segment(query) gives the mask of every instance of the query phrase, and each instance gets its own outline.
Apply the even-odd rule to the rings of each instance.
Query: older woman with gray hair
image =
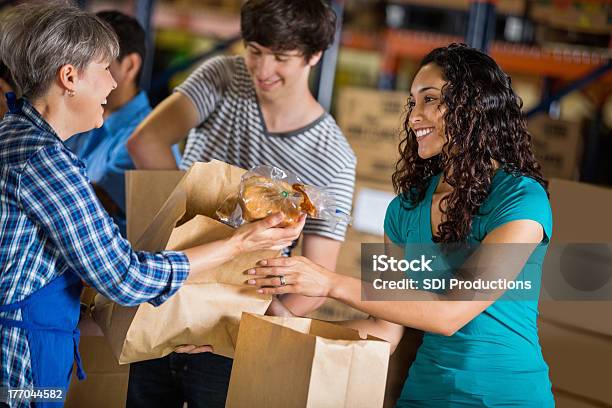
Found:
[[[9,69],[22,99],[8,93],[9,111],[0,123],[0,301],[1,377],[0,390],[39,387],[47,389],[66,389],[75,359],[80,379],[84,376],[78,353],[79,298],[83,281],[114,301],[124,305],[136,305],[144,302],[159,305],[175,293],[187,278],[222,264],[241,252],[283,247],[298,237],[304,222],[293,228],[275,228],[283,219],[278,215],[238,228],[230,238],[195,247],[182,252],[170,251],[151,253],[134,251],[97,200],[83,165],[62,143],[73,135],[103,124],[103,105],[116,84],[107,68],[118,52],[118,43],[112,28],[94,15],[62,2],[52,1],[18,5],[4,17],[0,30],[0,59]],[[31,401],[18,398],[33,394],[9,392],[0,405],[28,407]],[[61,398],[62,392],[52,394]]]

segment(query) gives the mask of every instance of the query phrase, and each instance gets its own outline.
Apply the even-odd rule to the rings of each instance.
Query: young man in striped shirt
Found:
[[[313,97],[308,86],[309,73],[333,41],[337,17],[324,0],[248,0],[241,10],[241,29],[247,52],[244,57],[217,57],[205,62],[147,117],[128,141],[128,149],[137,167],[147,169],[176,169],[170,147],[188,135],[187,143],[180,168],[186,169],[195,162],[216,159],[247,169],[259,164],[270,164],[295,173],[306,183],[326,187],[333,192],[340,210],[350,214],[354,185],[356,158],[348,143],[334,120]],[[190,407],[224,407],[232,360],[209,353],[184,355],[174,353],[165,358],[131,365],[128,407],[180,406],[181,401],[187,401]],[[308,219],[304,229],[303,254],[318,264],[334,269],[347,226]],[[322,300],[291,295],[280,298],[282,305],[274,302],[269,314],[282,313],[285,307],[296,315],[303,315],[321,306]]]

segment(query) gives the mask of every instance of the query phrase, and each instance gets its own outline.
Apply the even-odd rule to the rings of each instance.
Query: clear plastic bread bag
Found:
[[[274,166],[262,165],[253,168],[242,176],[238,192],[225,200],[216,212],[219,220],[236,228],[246,222],[250,222],[264,218],[269,215],[281,212],[284,216],[284,220],[280,226],[290,226],[295,224],[303,213],[314,219],[320,219],[331,223],[334,229],[341,222],[350,223],[351,219],[350,215],[338,208],[332,190],[303,184],[296,175]]]

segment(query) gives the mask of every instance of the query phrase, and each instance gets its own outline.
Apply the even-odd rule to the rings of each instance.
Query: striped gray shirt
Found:
[[[201,124],[190,131],[181,165],[181,169],[187,169],[195,162],[216,159],[247,169],[264,164],[272,165],[297,174],[305,184],[325,187],[335,194],[338,209],[350,215],[355,179],[356,156],[333,118],[327,112],[309,125],[288,133],[271,133],[267,131],[256,96],[255,89],[242,57],[221,56],[208,60],[193,72],[186,81],[175,89],[188,97],[199,112]],[[307,219],[304,234],[312,234],[343,241],[347,227],[346,223],[335,224],[318,220]]]

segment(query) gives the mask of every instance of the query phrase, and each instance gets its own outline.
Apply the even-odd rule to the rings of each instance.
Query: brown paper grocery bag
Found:
[[[254,266],[258,260],[279,255],[279,251],[258,251],[241,255],[189,281],[162,305],[155,307],[147,303],[134,307],[126,307],[113,303],[98,295],[94,315],[120,364],[158,358],[168,355],[179,346],[187,344],[212,345],[216,354],[233,357],[239,321],[242,312],[265,313],[271,301],[271,296],[260,295],[245,287],[243,272]],[[150,207],[159,206],[163,193],[149,201],[148,188],[166,179],[168,183],[176,183],[176,178],[166,173],[165,178],[160,178],[158,172],[131,172],[128,176],[128,202],[133,206],[149,207],[139,211],[133,208],[129,210],[128,229],[132,232],[131,241],[136,249],[149,251],[180,250],[228,237],[234,229],[211,218],[219,206],[227,196],[237,191],[241,176],[245,170],[217,161],[207,163],[197,163],[183,176],[159,210],[146,227],[140,217],[150,218],[154,210]],[[130,230],[131,223],[138,226]],[[157,186],[157,191],[164,190]]]
[[[327,322],[304,318],[289,318],[265,316],[244,313],[241,320],[227,399],[226,408],[258,407],[273,408],[375,408],[383,406],[384,395],[390,348],[389,343],[370,336],[366,339],[361,339],[357,331]]]
[[[160,209],[184,176],[186,172],[177,170],[171,171],[143,171],[135,170],[126,172],[125,177],[126,203],[126,219],[129,220],[127,224],[127,237],[130,242],[134,242],[138,239],[153,220]]]

